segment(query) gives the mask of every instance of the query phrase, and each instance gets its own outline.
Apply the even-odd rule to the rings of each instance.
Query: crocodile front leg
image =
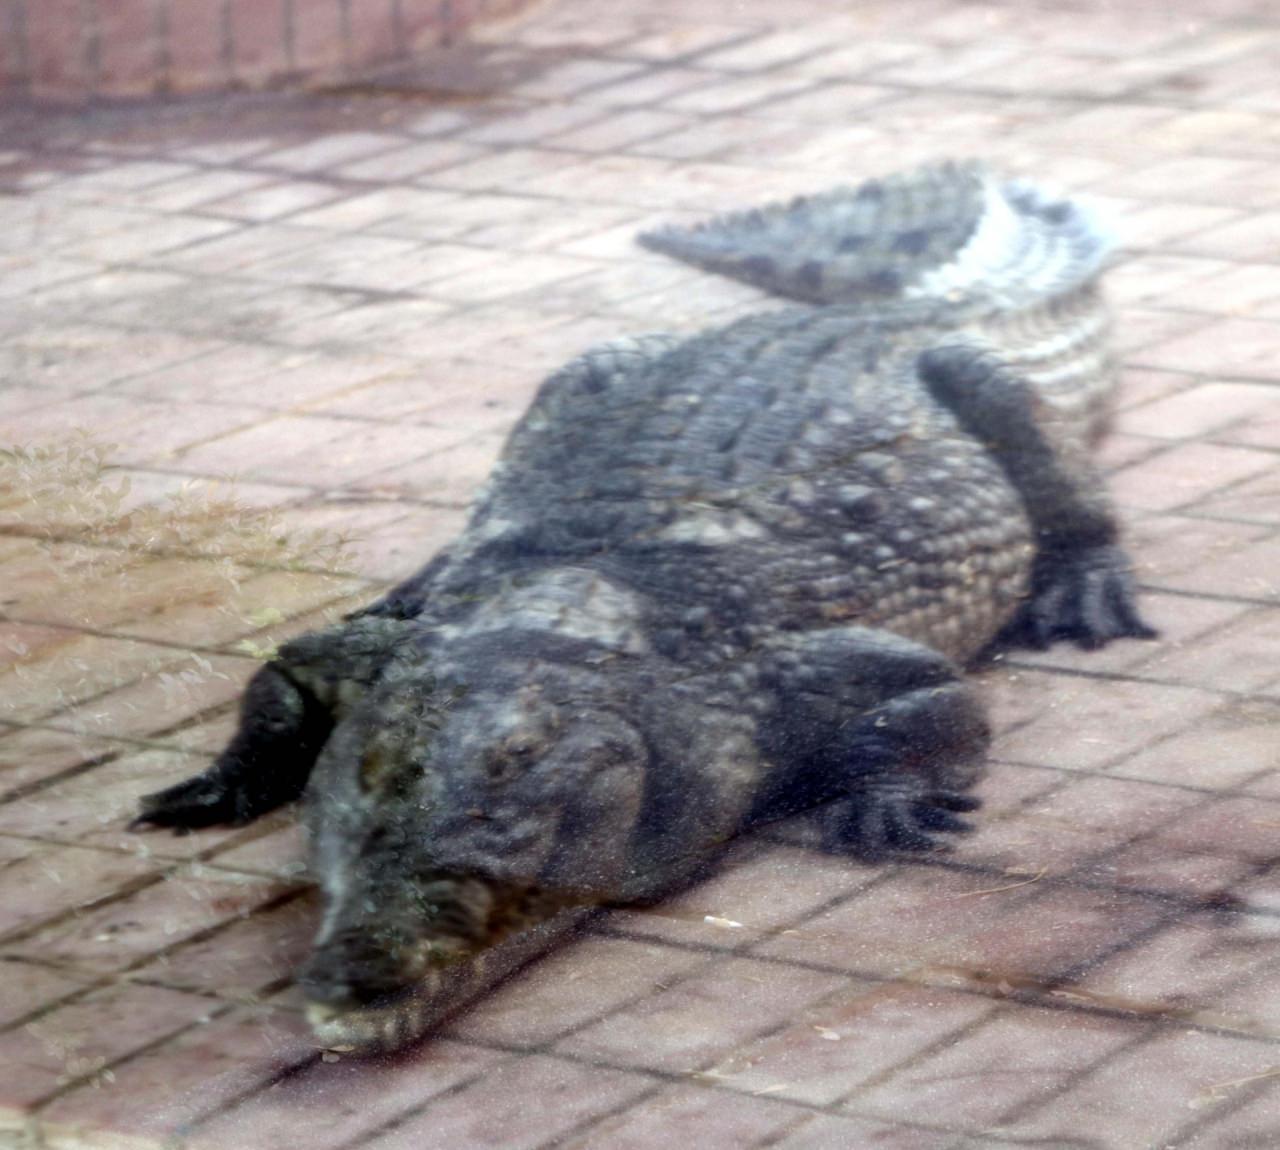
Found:
[[[773,817],[825,802],[818,815],[826,848],[876,859],[888,852],[929,850],[944,845],[943,836],[971,829],[959,815],[977,809],[981,801],[966,793],[981,775],[990,735],[984,710],[972,688],[961,680],[959,669],[938,652],[889,632],[859,627],[845,627],[788,637],[762,660],[761,679],[777,700],[775,717],[763,727],[765,750],[777,767],[755,817]]]

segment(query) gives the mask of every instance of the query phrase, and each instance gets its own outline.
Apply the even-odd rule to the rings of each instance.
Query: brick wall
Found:
[[[0,0],[0,99],[15,92],[39,101],[66,103],[263,86],[295,79],[339,79],[409,56],[415,51],[447,40],[473,22],[499,17],[528,6],[532,0]]]

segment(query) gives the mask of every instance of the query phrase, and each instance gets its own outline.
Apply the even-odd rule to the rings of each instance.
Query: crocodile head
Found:
[[[644,744],[626,723],[597,704],[577,704],[552,682],[515,684],[501,674],[486,675],[468,690],[442,686],[423,668],[408,665],[387,676],[335,729],[307,788],[312,864],[323,890],[325,910],[312,955],[300,975],[316,1033],[329,1045],[390,1047],[409,1041],[465,996],[484,989],[490,950],[571,908],[601,901],[624,863],[627,834],[639,809],[646,755]]]

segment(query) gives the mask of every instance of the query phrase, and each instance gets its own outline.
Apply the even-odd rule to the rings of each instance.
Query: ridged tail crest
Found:
[[[1087,284],[1102,270],[1115,246],[1112,231],[1091,209],[1027,181],[1003,181],[979,163],[947,161],[848,188],[718,217],[699,226],[648,231],[638,239],[646,247],[781,296],[818,304],[931,302],[974,305],[981,310],[1019,309],[1069,293]]]

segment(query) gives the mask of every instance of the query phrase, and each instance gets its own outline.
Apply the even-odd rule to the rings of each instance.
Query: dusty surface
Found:
[[[0,1144],[335,1148],[724,1146],[962,1148],[994,1146],[1249,1148],[1280,1146],[1280,946],[1275,860],[1280,859],[1280,268],[1280,22],[1269,5],[1238,0],[1148,6],[801,0],[713,5],[563,1],[453,57],[364,88],[82,117],[0,113],[0,440],[28,452],[5,462],[0,527],[0,955]],[[780,833],[745,844],[724,874],[673,904],[599,918],[586,937],[521,975],[426,1046],[384,1062],[325,1061],[308,1040],[288,973],[306,945],[313,913],[290,820],[176,839],[121,833],[135,796],[199,767],[227,734],[239,685],[271,644],[405,575],[445,541],[541,375],[591,342],[627,331],[699,327],[762,304],[752,293],[639,251],[630,239],[644,225],[828,186],[946,154],[976,154],[1111,202],[1131,251],[1111,280],[1126,371],[1116,429],[1104,452],[1162,642],[1011,658],[983,678],[1000,726],[981,832],[950,857],[874,868],[812,853]]]

